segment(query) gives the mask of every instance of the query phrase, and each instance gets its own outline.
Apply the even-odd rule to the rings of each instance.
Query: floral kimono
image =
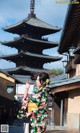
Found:
[[[47,95],[46,88],[40,87],[42,88],[34,87],[33,92],[33,94],[31,98],[30,97],[30,102],[34,103],[36,105],[34,106],[33,106],[31,110],[30,110],[29,104],[28,107],[28,112],[29,110],[32,111],[33,111],[33,114],[30,118],[30,122],[33,132],[34,133],[43,133],[44,132],[46,128],[46,124],[45,119],[47,115]]]
[[[27,108],[25,106],[25,110],[22,109],[22,111],[21,109],[18,115],[18,118],[25,118],[26,114],[25,116],[26,112],[32,112],[32,115],[29,116],[30,120],[30,122],[32,133],[42,133],[44,132],[46,128],[46,124],[45,119],[47,115],[47,102],[48,98],[46,97],[48,97],[47,93],[46,88],[43,87],[39,88],[35,86],[33,89],[33,93],[29,100]]]

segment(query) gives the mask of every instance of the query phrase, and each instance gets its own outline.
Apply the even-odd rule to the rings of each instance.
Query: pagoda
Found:
[[[61,57],[58,57],[46,55],[42,53],[44,49],[46,49],[53,48],[58,46],[58,43],[52,42],[47,39],[43,38],[44,35],[47,35],[55,33],[61,30],[60,28],[56,27],[53,26],[48,24],[37,18],[35,14],[34,15],[35,0],[31,0],[30,3],[30,13],[27,18],[21,21],[20,22],[10,26],[5,27],[4,30],[5,31],[15,34],[17,34],[20,36],[16,38],[15,37],[13,41],[2,42],[3,45],[16,48],[18,51],[18,53],[17,54],[7,55],[0,57],[1,58],[9,61],[9,60],[15,63],[16,63],[16,67],[7,69],[6,70],[9,74],[13,75],[32,75],[41,72],[46,71],[48,70],[43,68],[44,63],[51,62],[53,62],[61,60]]]

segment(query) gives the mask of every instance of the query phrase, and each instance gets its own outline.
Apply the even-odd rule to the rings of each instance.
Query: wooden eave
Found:
[[[56,87],[52,89],[51,90],[52,93],[57,93],[66,91],[66,92],[76,89],[80,89],[80,82],[75,82],[77,83],[72,83],[70,84],[57,87]]]
[[[6,69],[7,72],[11,74],[15,74],[26,75],[31,75],[31,72],[27,70],[26,72],[22,67],[17,67],[15,68]]]
[[[80,89],[80,76],[76,77],[75,77],[63,80],[57,81],[56,81],[53,83],[49,85],[49,87],[52,93],[64,92],[65,90],[66,92],[76,89]]]
[[[43,49],[56,47],[59,45],[57,44],[59,43],[55,42],[48,41],[35,39],[24,37],[26,36],[22,36],[18,38],[17,38],[12,41],[5,42],[1,42],[3,45],[17,48],[18,49],[22,49],[22,48],[24,44],[26,48],[27,47],[32,46],[32,50],[34,46],[35,47],[41,47]]]
[[[65,22],[65,23],[62,34],[59,47],[58,50],[60,54],[68,51],[69,48],[73,46],[71,45],[76,45],[73,43],[77,32],[78,32],[80,25],[80,5],[79,4],[75,5],[77,4],[73,5],[69,5],[69,10],[68,8],[67,16]]]
[[[11,26],[7,26],[7,27],[2,30],[4,30],[8,32],[10,32],[16,34],[22,35],[23,34],[27,34],[25,33],[31,34],[29,33],[34,34],[35,33],[41,35],[39,36],[45,35],[52,34],[57,32],[61,30],[61,28],[55,27],[44,22],[37,18],[29,18],[25,19],[22,21],[18,23]]]
[[[29,67],[25,66],[27,67],[23,67],[21,66],[19,67],[12,68],[6,69],[5,69],[8,73],[12,74],[25,75],[31,75],[36,74],[41,72],[45,72],[49,70],[44,69],[40,69]]]
[[[29,52],[23,53],[24,52],[16,54],[8,55],[0,57],[1,59],[10,60],[14,62],[15,62],[21,59],[25,59],[29,61],[31,60],[38,61],[39,61],[39,60],[44,62],[48,62],[53,61],[51,62],[56,61],[63,59],[60,57],[51,56],[40,54],[34,54]]]
[[[0,71],[0,77],[1,77],[12,82],[15,82],[15,78],[14,77],[7,73],[7,71],[2,70],[1,68]]]

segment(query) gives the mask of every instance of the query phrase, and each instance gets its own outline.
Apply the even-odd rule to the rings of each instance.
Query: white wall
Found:
[[[16,94],[24,94],[25,90],[25,84],[17,84],[16,87]],[[30,85],[29,92],[29,94],[32,94],[33,86],[35,85]]]
[[[69,92],[68,105],[68,113],[80,113],[80,89],[75,89],[77,90],[71,91]]]
[[[76,76],[80,76],[80,65],[78,65],[80,64],[76,65]]]
[[[80,127],[80,89],[75,89],[77,90],[69,91],[68,105],[67,119],[67,125],[69,129],[78,129],[79,131]]]

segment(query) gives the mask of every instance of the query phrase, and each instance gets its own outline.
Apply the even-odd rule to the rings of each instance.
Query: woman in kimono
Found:
[[[26,83],[26,91],[23,98],[23,105],[25,104],[27,108],[26,114],[25,115],[30,118],[31,132],[32,133],[44,133],[46,129],[46,123],[45,119],[47,116],[47,103],[48,97],[47,90],[46,88],[50,81],[49,76],[47,73],[43,72],[43,73],[38,74],[36,78],[36,84],[33,89],[33,93],[31,97],[29,99],[28,96],[28,90],[30,86],[30,83]]]

